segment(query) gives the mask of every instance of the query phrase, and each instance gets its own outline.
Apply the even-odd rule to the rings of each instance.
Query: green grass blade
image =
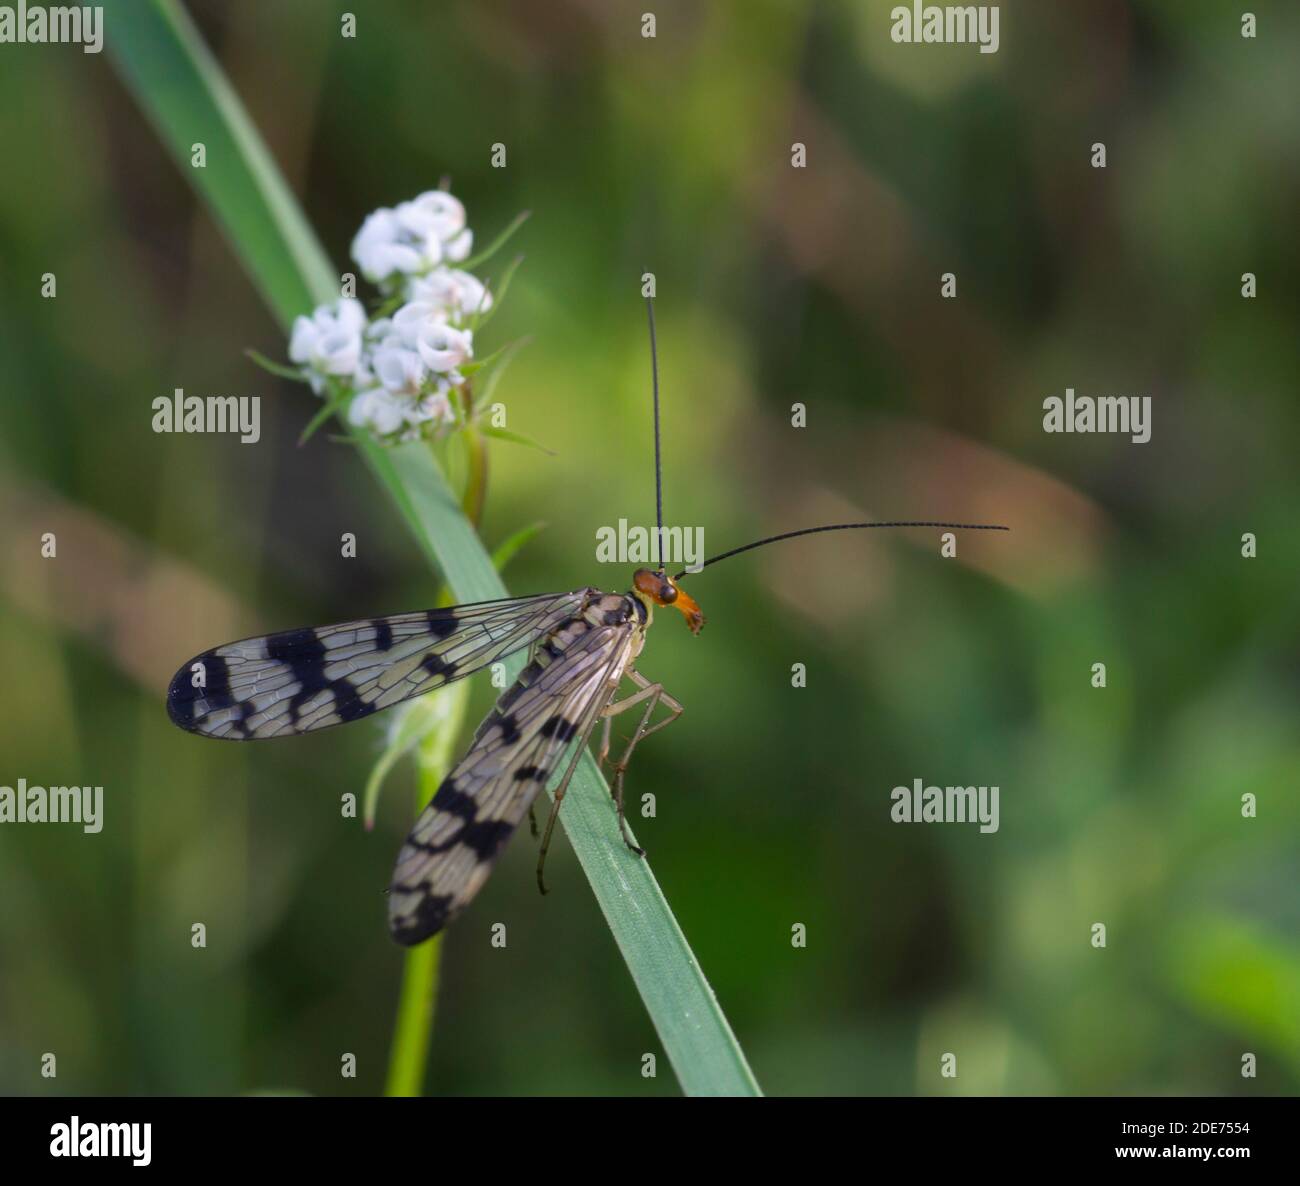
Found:
[[[171,0],[135,0],[108,6],[107,43],[122,77],[221,225],[233,249],[283,328],[296,316],[337,297],[339,279],[242,106],[184,10]],[[681,1084],[687,1094],[757,1094],[759,1089],[727,1021],[646,862],[631,857],[619,839],[608,787],[588,754],[572,781],[561,819]],[[384,451],[354,431],[351,438],[404,517],[419,546],[462,603],[507,595],[504,585],[427,449],[417,444]],[[206,144],[207,167],[191,168],[192,144]]]
[[[498,572],[503,572],[513,558],[546,527],[545,523],[539,521],[518,530],[496,546],[492,554],[492,561]]]

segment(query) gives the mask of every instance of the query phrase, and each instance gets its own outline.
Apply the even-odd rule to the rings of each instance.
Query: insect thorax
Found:
[[[646,621],[646,611],[639,599],[632,594],[594,593],[582,610],[582,616],[591,626],[616,626],[631,622],[637,625],[644,625]]]
[[[573,616],[550,631],[543,639],[535,652],[538,663],[544,668],[555,661],[595,630],[622,627],[637,634],[625,659],[639,654],[647,623],[647,612],[633,594],[611,594],[590,587],[586,592],[586,598],[581,608]],[[617,668],[621,675],[623,663]]]

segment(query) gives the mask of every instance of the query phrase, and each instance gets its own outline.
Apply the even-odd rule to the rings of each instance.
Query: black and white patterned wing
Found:
[[[181,668],[171,682],[167,702],[170,719],[181,728],[211,737],[238,740],[297,735],[357,719],[435,689],[529,645],[577,613],[589,591],[585,590],[507,599],[287,631],[226,644],[200,654]]]
[[[486,880],[496,860],[536,796],[554,774],[574,738],[582,746],[611,694],[609,681],[627,665],[634,629],[630,624],[591,626],[580,618],[566,625],[555,642],[545,643],[482,724],[466,757],[451,771],[415,823],[398,856],[389,895],[389,928],[397,942],[411,946],[437,933],[468,904]]]

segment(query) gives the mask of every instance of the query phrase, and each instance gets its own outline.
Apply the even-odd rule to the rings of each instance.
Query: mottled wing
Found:
[[[170,685],[167,702],[170,718],[181,728],[212,737],[237,740],[296,735],[350,721],[423,694],[532,644],[578,611],[588,590],[501,600],[293,630],[226,644],[198,655],[178,671]]]
[[[478,729],[470,752],[448,775],[414,826],[398,856],[389,897],[389,925],[394,938],[401,944],[416,944],[441,930],[479,892],[501,851],[538,793],[554,774],[574,737],[582,745],[611,693],[609,681],[626,666],[635,628],[629,623],[593,627],[578,617],[545,643]]]

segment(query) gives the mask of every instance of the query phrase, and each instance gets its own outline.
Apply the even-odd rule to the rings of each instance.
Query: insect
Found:
[[[218,646],[193,658],[173,677],[166,702],[171,720],[183,729],[216,739],[249,740],[299,735],[360,719],[463,678],[511,654],[528,649],[528,662],[479,727],[467,753],[451,770],[414,824],[397,858],[389,893],[388,923],[394,940],[408,946],[437,934],[470,903],[541,789],[563,768],[540,844],[537,877],[544,893],[543,866],[562,801],[582,753],[596,728],[601,726],[600,762],[608,760],[613,717],[638,711],[638,723],[614,765],[611,790],[622,840],[636,857],[644,854],[628,834],[623,805],[624,780],[633,751],[642,740],[676,720],[684,707],[659,684],[648,679],[635,668],[657,607],[680,611],[694,635],[705,623],[699,605],[681,584],[688,571],[669,576],[662,562],[657,569],[637,568],[627,593],[608,593],[594,587],[290,630]],[[755,541],[704,560],[700,569],[754,548],[817,532],[890,527],[1008,530],[1001,525],[907,521],[833,524],[792,531]],[[652,304],[648,304],[653,375],[657,522],[663,539],[658,381]],[[635,690],[618,695],[626,680]]]

